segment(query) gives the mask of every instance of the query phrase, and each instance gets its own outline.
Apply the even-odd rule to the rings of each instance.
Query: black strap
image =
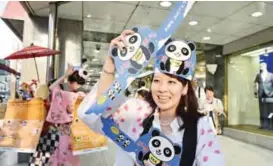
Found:
[[[183,139],[183,148],[181,156],[180,166],[193,166],[194,160],[195,162],[195,158],[197,143],[197,123],[193,123],[192,121],[192,125],[189,125],[189,127],[182,127],[185,129]],[[141,136],[149,132],[149,131],[152,126],[153,120],[154,120],[154,116],[153,114],[148,117],[148,118],[144,120],[143,125],[144,129],[142,133],[141,132]]]
[[[183,150],[180,163],[181,166],[193,166],[193,164],[195,160],[196,151],[197,143],[197,123],[192,123],[192,125],[188,125],[191,127],[185,127],[185,129],[183,139]]]
[[[201,89],[202,88],[198,87],[198,98],[202,97],[201,96]]]

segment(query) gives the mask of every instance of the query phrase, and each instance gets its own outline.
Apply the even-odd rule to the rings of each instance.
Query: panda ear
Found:
[[[113,48],[111,54],[112,52],[112,54],[115,58],[117,55],[117,48]]]
[[[174,146],[175,154],[177,155],[181,153],[181,148],[177,145]]]
[[[132,30],[136,33],[138,32],[138,28],[136,27],[135,26]]]
[[[188,43],[188,44],[192,52],[193,51],[197,48],[196,47],[195,44],[191,42]]]
[[[161,133],[157,130],[153,130],[152,133],[152,137],[157,136],[161,135],[159,134]]]
[[[169,38],[165,43],[164,45],[166,46],[174,40],[171,38]]]
[[[149,50],[152,54],[154,52],[155,48],[154,44],[151,42],[149,44]]]

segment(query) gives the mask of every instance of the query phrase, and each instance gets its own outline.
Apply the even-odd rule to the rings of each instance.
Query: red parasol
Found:
[[[43,57],[48,56],[55,55],[61,52],[55,50],[51,50],[51,49],[38,46],[31,44],[31,46],[25,48],[6,57],[5,60],[12,60],[34,58],[35,64],[38,80],[39,82],[39,75],[36,60],[35,58],[38,57]]]

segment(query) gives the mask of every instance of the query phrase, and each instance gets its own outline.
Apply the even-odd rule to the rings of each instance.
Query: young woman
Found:
[[[57,148],[51,157],[49,162],[51,166],[67,165],[80,166],[80,162],[78,156],[73,156],[72,153],[70,135],[70,127],[72,119],[72,113],[74,104],[76,100],[79,96],[84,97],[86,92],[82,87],[85,83],[87,76],[87,72],[81,69],[74,71],[73,66],[69,65],[65,75],[60,78],[52,84],[49,88],[52,93],[52,98],[50,110],[47,116],[47,120],[52,124],[54,124],[54,128],[59,131],[59,143]],[[64,91],[62,87],[63,87],[62,83],[66,78],[68,81],[68,85],[69,91]]]
[[[143,134],[149,131],[151,127],[157,128],[174,142],[183,145],[181,160],[179,165],[186,166],[190,166],[194,165],[201,166],[223,166],[224,162],[223,157],[220,151],[215,135],[207,121],[198,112],[198,103],[192,86],[189,79],[182,78],[172,74],[164,73],[157,69],[156,68],[152,78],[151,90],[148,97],[144,100],[134,99],[130,99],[124,102],[116,112],[112,116],[115,121],[124,132],[133,139],[136,140]],[[114,79],[115,68],[113,60],[110,56],[107,56],[103,69],[103,73],[97,86],[97,94],[94,89],[92,91],[97,97],[110,87]],[[120,149],[116,156],[115,166],[132,166],[137,165],[134,159],[130,157],[127,153]],[[126,36],[135,33],[130,30],[124,30],[120,36],[111,41],[110,47],[117,46],[122,50],[127,44],[126,40]],[[79,108],[79,116],[94,130],[101,131],[95,121],[89,122]],[[144,161],[145,166],[149,166],[148,162]],[[96,99],[95,95],[92,99]]]
[[[222,134],[222,126],[220,126],[219,116],[224,116],[226,119],[226,116],[224,112],[224,108],[222,103],[220,99],[214,97],[214,90],[212,86],[210,85],[209,85],[205,87],[206,98],[200,101],[199,106],[199,112],[204,114],[208,116],[212,127],[214,130],[216,134]]]

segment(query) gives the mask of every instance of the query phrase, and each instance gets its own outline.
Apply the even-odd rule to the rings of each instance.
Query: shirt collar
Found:
[[[183,123],[183,122],[181,118],[180,117],[176,117],[171,123],[170,126],[172,130],[172,132],[178,132],[180,128],[181,125],[182,127]],[[159,110],[157,107],[155,110],[153,123],[153,127],[155,127],[161,130],[159,115]]]

